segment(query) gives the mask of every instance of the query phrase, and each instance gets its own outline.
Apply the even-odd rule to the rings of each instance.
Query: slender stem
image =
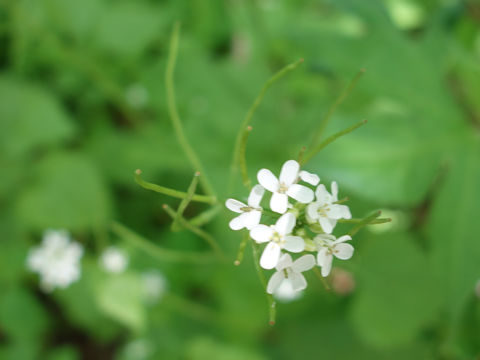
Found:
[[[390,222],[393,220],[390,218],[382,218],[378,219],[374,219],[372,220],[368,223],[369,225],[376,224],[381,224]],[[365,219],[358,219],[354,218],[352,219],[342,219],[336,220],[340,223],[350,223],[357,224],[363,221]]]
[[[330,291],[331,289],[330,285],[328,283],[325,278],[326,277],[323,277],[319,269],[315,266],[313,269],[314,274],[317,276],[327,291]]]
[[[187,198],[188,194],[184,192],[172,189],[155,184],[148,182],[144,181],[141,177],[142,170],[138,169],[135,172],[135,180],[137,184],[146,189],[150,190],[166,195],[177,198],[183,199]],[[200,202],[211,204],[216,204],[217,201],[215,197],[203,195],[198,195],[194,194],[190,200]]]
[[[239,248],[236,259],[233,264],[237,266],[240,265],[243,259],[244,255],[245,248],[249,239],[249,234],[246,232],[245,232],[241,242]]]
[[[259,265],[258,244],[252,241],[252,253],[254,261],[256,271],[262,285],[265,291],[266,292],[267,287],[267,283],[264,275]],[[273,326],[276,321],[276,302],[271,294],[266,293],[267,299],[268,306],[269,312],[269,324]]]
[[[341,204],[347,202],[349,199],[349,197],[345,197],[341,199],[334,202],[334,204]]]
[[[307,163],[311,158],[328,145],[340,137],[349,133],[355,130],[359,127],[367,123],[367,120],[362,120],[362,121],[347,128],[332,135],[306,153],[301,163],[303,165]]]
[[[257,97],[247,113],[242,123],[236,138],[233,155],[231,171],[231,180],[233,180],[234,174],[238,171],[238,167],[241,167],[242,177],[244,184],[249,182],[248,178],[245,153],[246,151],[246,145],[248,134],[251,129],[249,126],[254,114],[261,103],[267,91],[276,81],[280,79],[289,72],[297,68],[305,60],[301,59],[286,66],[266,81]]]
[[[174,82],[174,74],[178,50],[180,31],[180,23],[176,21],[171,37],[168,60],[167,64],[165,82],[166,86],[167,104],[170,117],[175,133],[179,143],[195,171],[200,171],[203,175],[200,182],[206,194],[211,196],[215,196],[215,193],[206,175],[200,160],[190,144],[185,134],[180,118],[176,105]]]
[[[251,181],[248,176],[246,158],[246,148],[248,137],[251,132],[252,128],[251,126],[247,126],[246,131],[243,132],[239,151],[240,152],[239,159],[238,158],[241,171],[243,185],[249,189],[250,191],[251,187]]]
[[[315,147],[319,142],[326,128],[334,113],[338,107],[346,98],[351,92],[363,74],[366,70],[361,68],[360,70],[351,81],[349,84],[335,101],[330,108],[321,121],[319,126],[317,130],[314,134],[310,147],[311,148]]]
[[[381,215],[381,211],[377,211],[367,216],[359,221],[347,234],[351,236],[355,235],[360,229],[367,225],[371,223]]]
[[[183,216],[183,213],[186,208],[191,201],[196,189],[198,182],[200,174],[199,172],[196,172],[188,189],[185,198],[182,199],[177,210],[174,220],[172,223],[171,227],[172,231],[176,231],[180,229],[179,225],[178,224],[178,219]]]
[[[170,262],[193,263],[203,264],[212,262],[216,259],[210,254],[197,253],[172,250],[163,248],[142,237],[125,226],[117,222],[113,222],[111,225],[111,229],[115,234],[135,247],[143,251],[147,254],[157,259],[162,262]]]
[[[189,221],[191,225],[199,227],[204,225],[212,220],[219,212],[222,209],[222,205],[218,204],[209,208],[190,220]]]
[[[302,147],[299,152],[298,157],[298,162],[301,163],[302,163],[304,154],[306,150],[306,146],[302,146]]]
[[[178,221],[181,226],[197,235],[206,241],[212,248],[219,258],[220,259],[225,261],[226,257],[221,249],[215,240],[211,235],[199,228],[193,225],[186,220],[181,216],[178,219]],[[166,204],[164,203],[163,208],[172,219],[175,219],[176,214],[175,211]]]

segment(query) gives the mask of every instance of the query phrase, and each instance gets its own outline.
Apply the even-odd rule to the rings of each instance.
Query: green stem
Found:
[[[179,218],[183,216],[183,213],[186,208],[191,201],[196,189],[198,182],[200,174],[199,172],[196,172],[188,189],[185,198],[182,199],[177,210],[174,220],[172,223],[171,227],[172,231],[177,231],[181,228],[178,224]]]
[[[340,137],[349,133],[355,130],[359,127],[367,123],[367,120],[362,120],[362,121],[347,128],[334,134],[326,139],[321,143],[306,153],[301,164],[303,165],[307,163],[311,158],[328,145]]]
[[[379,219],[374,219],[369,222],[369,225],[376,224],[381,224],[390,222],[393,220],[390,218],[381,218]],[[340,223],[350,223],[357,224],[363,221],[365,219],[359,219],[353,218],[351,219],[342,219],[336,220]]]
[[[249,235],[248,232],[245,232],[242,240],[240,244],[236,259],[233,264],[237,266],[240,265],[243,259],[244,255],[245,248],[249,239]]]
[[[195,171],[200,171],[203,175],[200,181],[203,188],[206,194],[215,197],[215,193],[207,177],[200,160],[190,144],[185,134],[176,105],[174,82],[174,74],[179,43],[180,23],[176,21],[171,37],[168,60],[166,70],[166,75],[165,79],[167,100],[167,104],[170,117],[175,133],[180,145]]]
[[[211,254],[207,254],[188,252],[183,252],[163,248],[144,238],[118,222],[112,222],[111,229],[115,234],[135,247],[143,251],[147,254],[157,259],[162,262],[170,262],[193,263],[203,264],[212,262],[216,259]]]
[[[297,68],[305,60],[301,59],[286,66],[266,81],[257,97],[247,113],[242,123],[236,138],[233,155],[231,171],[231,180],[233,180],[234,175],[240,166],[241,170],[243,182],[247,187],[250,182],[248,177],[245,152],[246,154],[246,145],[248,134],[251,130],[249,126],[256,111],[263,99],[267,91],[276,81],[280,79],[289,72]]]
[[[258,244],[252,241],[252,252],[256,271],[265,292],[267,288],[267,283],[264,275],[260,267],[259,263]],[[276,321],[276,302],[271,294],[266,293],[269,312],[269,324],[273,326]]]
[[[318,267],[316,265],[313,269],[313,271],[314,273],[321,282],[326,290],[329,291],[331,290],[331,288],[327,281],[326,281],[325,277],[323,277]]]
[[[204,225],[212,220],[219,212],[222,208],[223,206],[219,204],[218,204],[209,208],[198,215],[189,220],[189,221],[191,225],[199,227]]]
[[[377,211],[367,216],[359,221],[356,226],[355,226],[346,234],[352,236],[353,236],[362,228],[367,225],[372,223],[375,220],[381,215],[381,211]]]
[[[335,101],[321,121],[319,126],[313,137],[310,148],[316,147],[320,140],[326,128],[334,113],[338,107],[346,98],[351,92],[363,74],[367,70],[361,69],[354,77],[349,84]]]
[[[144,181],[141,177],[141,170],[137,169],[135,172],[135,182],[144,188],[150,190],[166,195],[177,198],[183,199],[187,198],[188,194],[184,192],[172,189],[155,184],[148,182]],[[215,197],[203,195],[198,195],[194,194],[190,200],[200,202],[211,204],[216,204],[217,201]]]
[[[186,220],[182,216],[177,220],[181,226],[197,235],[206,241],[211,247],[217,255],[219,259],[224,260],[227,258],[215,240],[211,235],[199,228],[193,225]],[[176,214],[175,211],[166,204],[164,203],[163,208],[172,219],[175,219]]]

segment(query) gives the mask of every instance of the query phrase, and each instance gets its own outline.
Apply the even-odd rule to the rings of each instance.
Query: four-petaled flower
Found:
[[[288,206],[288,197],[290,197],[298,201],[298,202],[307,204],[313,200],[314,194],[311,189],[296,182],[300,179],[313,184],[318,183],[319,179],[318,176],[309,173],[305,171],[299,171],[300,166],[298,162],[294,160],[289,160],[284,163],[281,170],[279,180],[269,169],[261,169],[256,176],[260,184],[266,189],[273,193],[270,202],[270,208],[274,211],[281,214],[286,213]]]
[[[240,215],[234,218],[230,221],[229,225],[232,230],[239,230],[245,228],[250,230],[255,226],[259,224],[261,218],[262,210],[260,206],[261,201],[265,190],[262,186],[257,184],[252,189],[249,195],[248,200],[248,205],[234,199],[226,199],[226,207],[233,212],[240,213]]]
[[[278,219],[275,225],[269,226],[261,224],[253,228],[250,232],[250,236],[258,243],[268,243],[264,250],[260,259],[260,264],[263,269],[273,269],[278,263],[281,253],[281,249],[296,253],[303,251],[305,247],[305,243],[302,237],[290,235],[296,223],[296,217],[291,213],[286,213]]]
[[[332,182],[331,187],[332,195],[328,192],[323,184],[318,186],[315,193],[317,200],[307,206],[306,215],[309,222],[318,222],[325,233],[330,234],[335,226],[338,219],[351,219],[351,214],[348,206],[334,203],[338,201],[338,187],[336,182]]]
[[[313,255],[309,254],[301,257],[294,261],[289,254],[283,254],[276,265],[276,272],[271,277],[267,286],[267,292],[272,295],[280,286],[282,282],[288,279],[290,281],[293,291],[297,292],[305,289],[307,285],[305,278],[302,273],[303,272],[309,270],[315,266],[315,259]]]
[[[352,239],[349,235],[344,235],[337,239],[335,236],[327,234],[321,234],[316,236],[314,240],[318,250],[317,259],[317,263],[321,268],[321,272],[323,277],[328,276],[331,270],[332,265],[333,257],[334,256],[339,259],[344,260],[350,259],[352,257],[354,250],[353,246],[345,242]]]

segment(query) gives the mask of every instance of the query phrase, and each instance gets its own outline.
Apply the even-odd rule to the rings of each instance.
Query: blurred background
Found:
[[[0,12],[0,359],[223,359],[472,359],[480,357],[480,89],[480,4],[476,1],[436,0],[317,0],[162,0],[2,0]],[[170,34],[175,20],[183,23],[175,80],[179,112],[189,139],[201,160],[220,200],[247,197],[239,181],[229,193],[228,180],[234,140],[242,120],[265,81],[285,65],[304,57],[304,63],[272,87],[255,115],[247,150],[248,169],[252,178],[264,166],[277,173],[284,161],[296,156],[337,97],[361,68],[367,70],[325,130],[327,135],[367,118],[369,124],[335,142],[313,159],[305,169],[319,173],[324,184],[336,179],[356,218],[380,208],[393,223],[364,229],[353,240],[356,251],[351,261],[336,261],[329,292],[313,274],[306,275],[309,286],[299,300],[277,304],[277,326],[269,327],[267,302],[247,245],[244,262],[239,267],[232,266],[242,236],[227,228],[232,215],[223,209],[203,228],[214,236],[230,259],[225,263],[194,264],[169,258],[150,247],[199,252],[209,250],[202,239],[187,231],[172,232],[162,203],[177,207],[180,201],[143,189],[133,182],[133,171],[140,167],[146,180],[186,191],[194,171],[178,145],[168,116],[164,83]],[[39,286],[39,277],[25,266],[29,249],[40,244],[46,229],[66,229],[84,248],[80,279],[65,289],[44,292]],[[128,268],[120,274],[106,273],[98,263],[103,249],[113,244],[129,255]],[[146,273],[158,274],[150,297],[140,285]],[[190,219],[208,208],[206,204],[192,203],[184,215]],[[114,220],[145,239],[110,229]]]

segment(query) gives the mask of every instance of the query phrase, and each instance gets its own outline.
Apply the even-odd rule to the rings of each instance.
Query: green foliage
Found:
[[[0,315],[0,359],[40,359],[65,360],[85,358],[154,359],[290,359],[295,358],[362,359],[434,359],[451,360],[479,357],[480,309],[474,289],[480,277],[479,206],[480,160],[480,99],[479,6],[475,1],[292,0],[288,1],[19,0],[0,2]],[[341,197],[348,195],[353,216],[360,219],[375,208],[404,213],[408,224],[393,219],[392,229],[363,230],[354,236],[355,256],[342,264],[355,280],[355,290],[348,296],[326,291],[316,277],[307,278],[309,288],[301,300],[290,304],[278,303],[277,326],[269,328],[267,302],[253,266],[249,243],[241,266],[232,266],[242,235],[228,230],[228,217],[222,206],[226,196],[245,200],[239,177],[228,180],[234,145],[242,121],[268,78],[302,57],[305,62],[271,87],[253,116],[246,149],[246,171],[251,180],[262,167],[277,172],[285,160],[297,157],[302,146],[309,146],[324,115],[361,67],[367,69],[364,75],[333,116],[322,134],[324,139],[367,118],[367,124],[330,144],[310,160],[305,168],[319,173],[323,182],[338,181]],[[164,203],[177,210],[181,201],[140,188],[133,180],[134,169],[142,169],[145,180],[186,193],[194,170],[178,142],[167,109],[165,78],[170,32],[178,19],[182,24],[174,82],[178,112],[184,133],[219,199],[217,212],[203,213],[210,205],[192,200],[182,211],[185,219],[194,219],[195,227],[219,244],[228,261],[216,262],[206,241],[188,230],[170,233],[171,219],[161,208]],[[29,248],[39,244],[44,229],[66,228],[85,247],[81,279],[66,289],[43,294],[38,286],[38,275],[29,272],[25,263]],[[123,246],[132,257],[126,274],[107,274],[98,263],[102,249],[114,244]],[[167,279],[167,295],[154,303],[145,301],[141,274],[151,270],[161,271]],[[194,194],[205,195],[200,181]],[[113,220],[121,226],[109,231]]]

